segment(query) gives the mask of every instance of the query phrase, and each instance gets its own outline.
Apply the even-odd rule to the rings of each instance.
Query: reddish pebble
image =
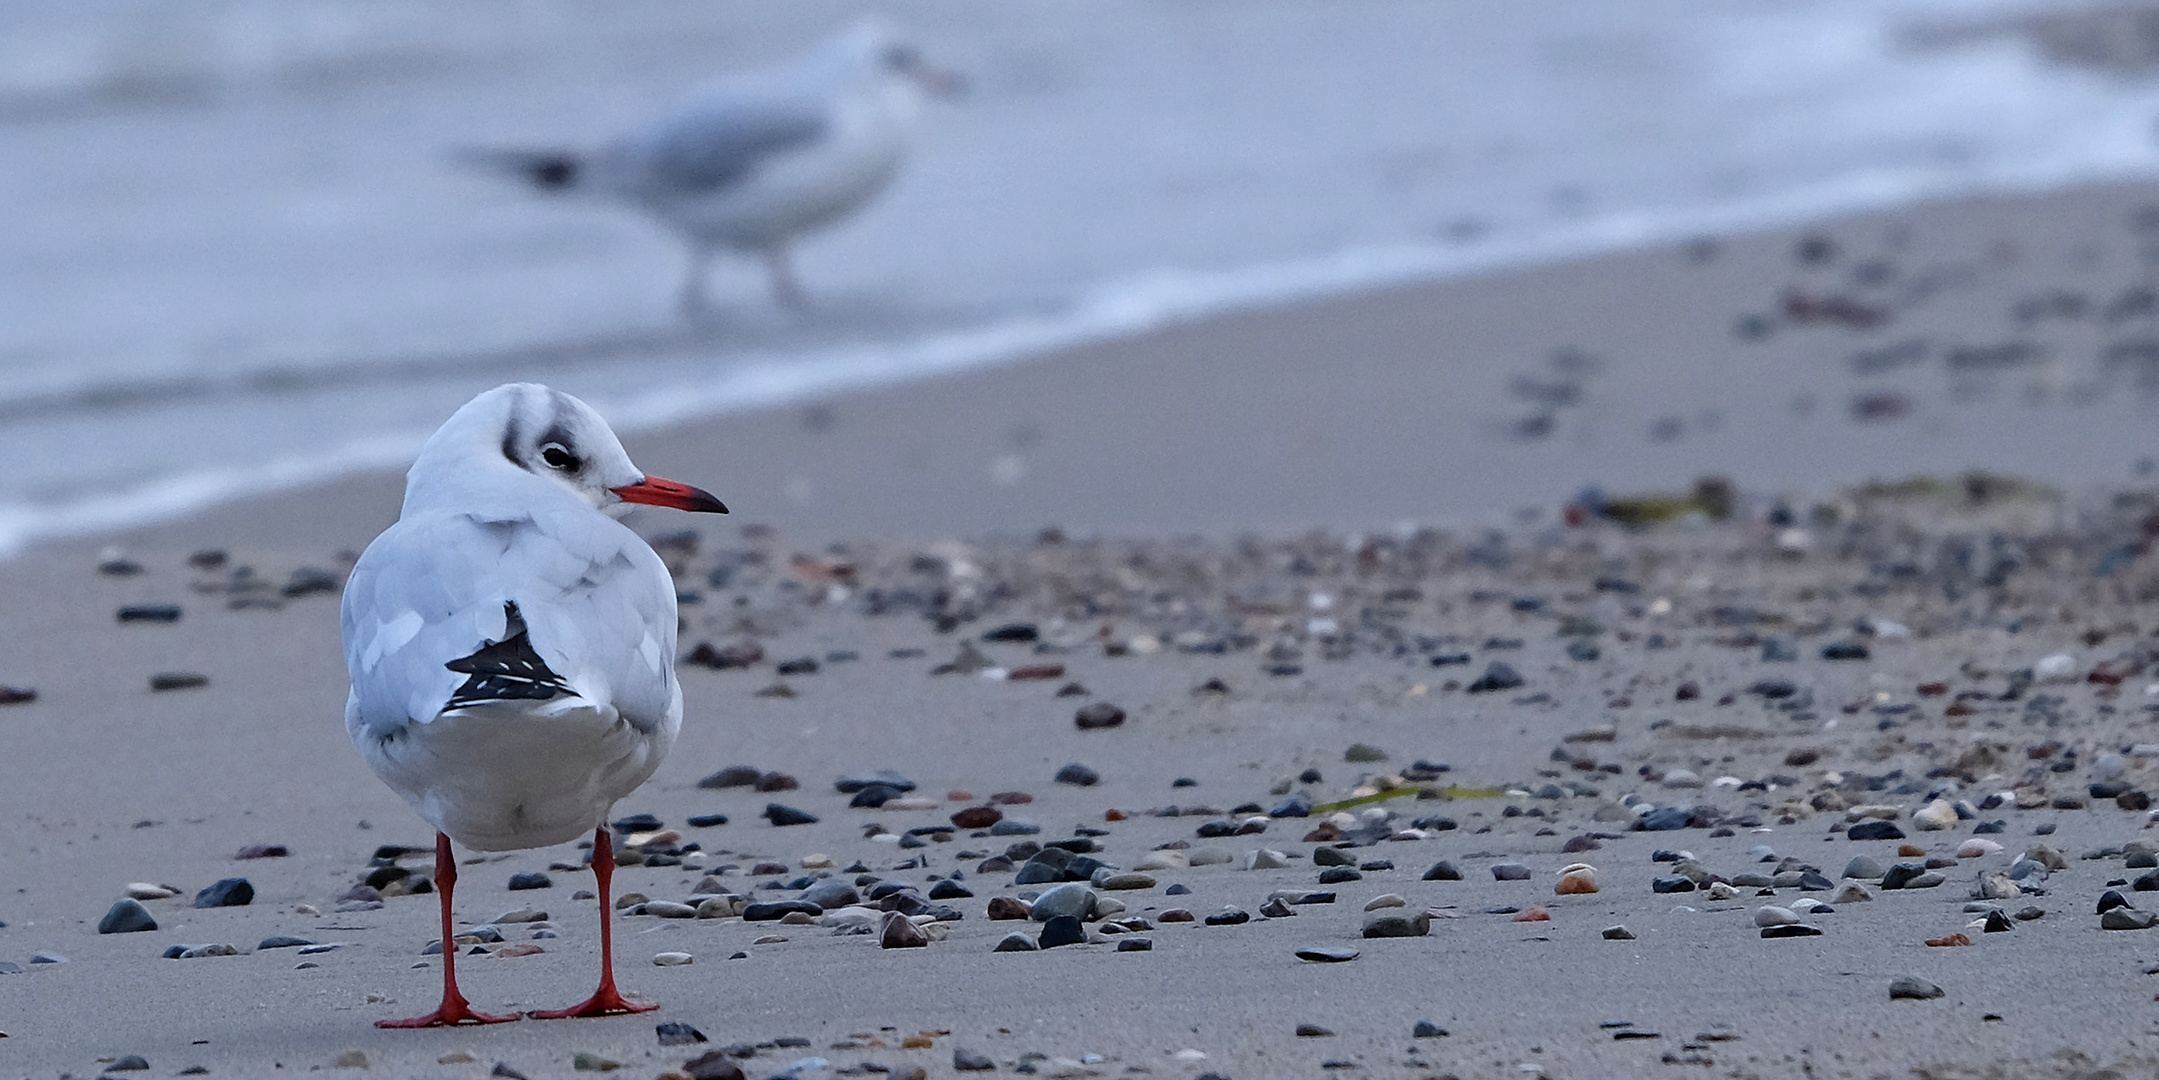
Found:
[[[1033,802],[1032,796],[1025,792],[1015,791],[995,792],[987,798],[989,802],[996,805],[1023,805]]]
[[[1127,816],[1124,812],[1116,809],[1110,809],[1104,812],[1104,821],[1114,822],[1126,820]]]
[[[1002,812],[993,806],[973,806],[953,813],[949,818],[955,826],[965,829],[983,829],[995,824],[1003,818]]]
[[[1956,933],[1944,937],[1927,939],[1925,944],[1930,947],[1947,947],[1968,946],[1972,944],[1971,940],[1965,935],[1961,933]]]
[[[1011,669],[1006,676],[1009,681],[1036,681],[1058,679],[1065,675],[1064,665],[1037,665]]]
[[[1160,923],[1183,922],[1191,922],[1196,921],[1194,915],[1188,910],[1180,908],[1174,908],[1163,911],[1155,920]]]
[[[1947,694],[1949,690],[1948,684],[1943,682],[1931,682],[1918,685],[1917,692],[1923,696],[1941,696]]]
[[[1008,897],[994,897],[987,904],[987,917],[991,920],[1025,920],[1031,918],[1031,906],[1024,901]]]
[[[1550,921],[1550,914],[1540,906],[1532,906],[1514,917],[1512,921],[1521,922],[1527,922]]]

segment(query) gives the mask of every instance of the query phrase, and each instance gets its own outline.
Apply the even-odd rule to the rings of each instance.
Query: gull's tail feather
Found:
[[[456,151],[453,156],[459,161],[500,174],[518,178],[540,190],[559,191],[578,187],[587,177],[587,161],[575,151],[467,148]]]

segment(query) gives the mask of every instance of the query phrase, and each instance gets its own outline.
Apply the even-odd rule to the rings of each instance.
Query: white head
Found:
[[[669,506],[685,510],[726,513],[725,506],[708,493],[688,485],[648,476],[635,466],[604,419],[578,398],[536,383],[512,383],[482,393],[462,407],[426,442],[408,475],[405,508],[451,506],[476,509],[505,502],[524,502],[548,490],[570,493],[594,509],[618,513],[633,503]]]
[[[957,93],[964,84],[956,73],[933,65],[894,27],[883,19],[868,17],[854,23],[827,46],[826,54],[854,76],[876,84],[887,85],[912,95],[948,96]]]

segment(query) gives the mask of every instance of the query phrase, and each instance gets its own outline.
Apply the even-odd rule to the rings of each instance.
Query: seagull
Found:
[[[675,671],[677,612],[673,581],[654,550],[613,516],[638,503],[725,514],[725,506],[705,490],[641,473],[604,420],[582,400],[539,384],[506,384],[463,405],[424,445],[410,471],[400,518],[365,550],[349,577],[342,601],[343,640],[352,685],[345,714],[347,732],[370,768],[437,830],[435,851],[442,940],[443,998],[434,1013],[377,1026],[403,1028],[517,1020],[475,1011],[457,988],[452,904],[457,872],[451,842],[484,852],[562,844],[591,830],[601,923],[601,981],[592,998],[568,1009],[531,1013],[541,1019],[648,1011],[657,1005],[626,1000],[614,983],[609,920],[613,854],[606,818],[613,803],[646,781],[666,755],[679,730],[684,704]]]
[[[789,245],[795,237],[834,223],[883,190],[901,168],[926,97],[957,92],[958,76],[931,65],[882,21],[864,20],[790,66],[724,82],[705,90],[676,109],[590,153],[555,151],[480,151],[477,160],[520,176],[543,191],[585,190],[644,210],[686,237],[691,255],[679,302],[686,316],[697,317],[706,308],[706,274],[715,251],[726,250],[760,254],[768,267],[774,297],[784,308],[801,309],[807,298],[793,272]]]

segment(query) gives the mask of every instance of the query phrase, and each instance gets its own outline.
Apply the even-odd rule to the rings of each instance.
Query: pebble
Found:
[[[1128,952],[1151,951],[1153,947],[1153,942],[1151,938],[1143,937],[1127,937],[1119,940],[1116,947],[1116,952]]]
[[[1823,934],[1822,929],[1804,924],[1795,923],[1763,927],[1759,932],[1762,938],[1787,938],[1811,936],[1819,936]]]
[[[1595,879],[1595,872],[1593,868],[1567,870],[1555,885],[1555,893],[1559,895],[1573,895],[1592,894],[1599,891]]]
[[[996,1069],[995,1062],[987,1055],[962,1047],[956,1047],[953,1052],[953,1067],[960,1071],[984,1071]]]
[[[691,964],[693,960],[692,954],[679,951],[664,951],[655,954],[652,959],[652,963],[656,966],[679,966]]]
[[[32,955],[29,962],[33,965],[42,964],[64,964],[69,962],[67,956],[47,951],[38,951]]]
[[[1388,910],[1368,916],[1364,922],[1361,932],[1364,938],[1422,937],[1429,935],[1430,917],[1422,912],[1410,913]]]
[[[123,899],[112,906],[98,924],[98,933],[107,934],[155,931],[159,925],[143,905],[133,899]]]
[[[1947,800],[1937,799],[1911,814],[1914,825],[1922,831],[1939,831],[1953,828],[1957,825],[1959,818],[1954,805]]]
[[[180,944],[171,946],[161,955],[168,959],[184,959],[219,956],[234,956],[240,954],[238,948],[230,944],[211,944],[189,945]]]
[[[1766,905],[1757,909],[1753,916],[1754,925],[1758,927],[1769,927],[1800,923],[1800,916],[1795,912],[1787,908],[1770,905]]]
[[[1087,934],[1079,918],[1068,915],[1058,915],[1046,921],[1040,933],[1039,945],[1042,950],[1068,945],[1086,943]]]
[[[660,1046],[692,1045],[710,1041],[703,1033],[690,1024],[679,1021],[667,1021],[656,1024],[656,1035]]]
[[[991,920],[1023,920],[1031,918],[1031,908],[1026,902],[1013,898],[1000,896],[991,899],[987,906],[987,917]]]
[[[1468,693],[1482,693],[1503,691],[1519,688],[1525,685],[1525,680],[1512,666],[1500,661],[1491,661],[1482,675],[1465,688]]]
[[[1295,1034],[1300,1037],[1330,1037],[1335,1034],[1332,1030],[1320,1025],[1309,1023],[1299,1023],[1294,1030]]]
[[[152,675],[149,686],[153,692],[160,692],[205,687],[209,681],[206,675],[189,672],[160,672]]]
[[[2000,843],[1980,837],[1973,837],[1966,840],[1960,845],[1955,854],[1958,859],[1979,858],[1998,853],[2004,849]]]
[[[1077,920],[1087,917],[1096,907],[1097,895],[1086,883],[1072,882],[1058,885],[1045,891],[1031,903],[1030,917],[1037,921],[1046,922],[1057,917],[1070,917]]]
[[[1150,889],[1156,886],[1157,880],[1149,874],[1137,872],[1114,873],[1102,879],[1098,884],[1099,888],[1109,891],[1138,890]]]
[[[1351,763],[1367,763],[1387,760],[1389,755],[1382,749],[1367,743],[1353,743],[1345,750],[1343,761]]]
[[[573,1070],[601,1072],[613,1071],[621,1067],[621,1062],[588,1052],[580,1052],[573,1054],[572,1062]]]
[[[1083,787],[1093,786],[1101,780],[1098,771],[1081,764],[1073,763],[1064,766],[1055,773],[1053,780],[1057,783]]]
[[[816,823],[819,819],[815,816],[804,811],[778,803],[768,803],[763,815],[773,826],[790,826]]]
[[[1412,1038],[1435,1038],[1446,1037],[1450,1034],[1446,1029],[1428,1020],[1419,1020],[1413,1027]]]
[[[950,815],[950,819],[955,826],[962,829],[984,829],[997,823],[1005,817],[1001,810],[993,806],[976,806],[963,809]]]
[[[639,906],[642,913],[649,916],[670,919],[686,919],[698,917],[698,908],[688,904],[673,901],[653,900]]]
[[[1530,880],[1532,874],[1529,868],[1523,864],[1512,862],[1500,862],[1492,865],[1490,869],[1494,879],[1500,881]]]
[[[1038,951],[1035,942],[1023,934],[1015,932],[1008,934],[998,942],[992,951],[1000,952],[1023,951]]]
[[[1283,852],[1262,848],[1247,853],[1240,864],[1244,870],[1282,869],[1290,865],[1287,855]]]
[[[543,889],[551,888],[553,884],[552,880],[547,874],[539,872],[522,872],[511,875],[506,888],[512,891]]]
[[[1687,828],[1694,816],[1690,810],[1678,807],[1661,807],[1652,810],[1642,816],[1637,822],[1637,827],[1643,831],[1671,831]]]
[[[1848,838],[1855,841],[1870,840],[1892,840],[1905,838],[1906,834],[1893,822],[1878,820],[1867,820],[1853,824],[1847,831]]]
[[[1940,986],[1922,978],[1906,975],[1892,980],[1889,986],[1889,995],[1891,999],[1930,1000],[1944,996],[1945,992]]]
[[[2159,924],[2159,915],[2132,907],[2124,906],[2107,910],[2100,917],[2101,928],[2105,930],[2136,930],[2147,929]]]
[[[1295,954],[1299,959],[1316,963],[1339,963],[1354,960],[1360,955],[1360,951],[1354,948],[1334,946],[1327,947],[1308,947],[1297,950]]]
[[[37,700],[38,694],[34,688],[12,685],[0,684],[0,705],[14,705],[27,704]]]
[[[1293,907],[1282,896],[1272,896],[1260,907],[1259,914],[1266,918],[1278,918],[1291,917],[1297,914]]]
[[[884,913],[879,931],[881,948],[885,949],[926,947],[929,943],[928,935],[906,916],[897,911]]]
[[[1369,912],[1385,908],[1404,907],[1407,903],[1406,899],[1399,894],[1391,893],[1384,893],[1367,902],[1363,910]]]
[[[1229,905],[1218,913],[1208,916],[1204,920],[1205,924],[1211,926],[1238,925],[1250,921],[1250,915],[1241,909]],[[1169,913],[1165,912],[1160,921],[1172,921],[1168,918]]]
[[[1458,881],[1462,880],[1461,872],[1449,860],[1440,860],[1427,870],[1420,880],[1427,881]]]
[[[1075,725],[1081,730],[1098,730],[1118,727],[1124,723],[1127,717],[1125,710],[1113,704],[1097,701],[1080,707],[1075,714]]]
[[[1614,925],[1604,929],[1600,934],[1605,940],[1635,940],[1636,936],[1630,929],[1623,925]]]

